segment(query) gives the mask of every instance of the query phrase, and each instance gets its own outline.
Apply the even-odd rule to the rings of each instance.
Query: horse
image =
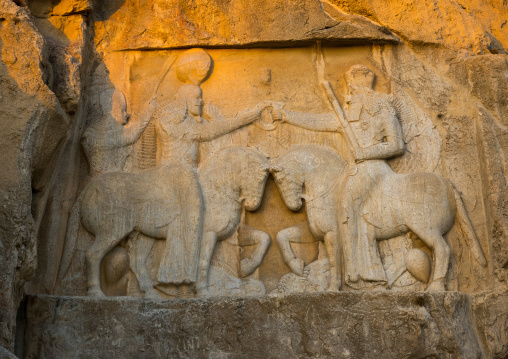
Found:
[[[285,204],[290,210],[298,211],[303,203],[301,199],[305,199],[307,221],[314,240],[324,241],[330,265],[330,283],[327,291],[338,291],[340,287],[341,275],[340,250],[338,234],[337,207],[339,192],[340,180],[347,165],[346,161],[331,149],[316,145],[304,145],[293,147],[278,158],[272,159],[270,170]],[[299,225],[281,230],[276,237],[284,261],[295,274],[302,276],[305,263],[294,255],[289,242],[305,243]]]
[[[100,264],[105,255],[121,241],[135,231],[156,239],[165,239],[172,234],[181,234],[174,241],[184,242],[186,230],[180,214],[189,207],[185,203],[194,199],[185,197],[187,182],[182,176],[178,164],[163,164],[153,169],[138,173],[113,172],[98,176],[87,186],[83,195],[80,209],[82,226],[96,238],[86,253],[88,277],[88,295],[103,296],[100,284]],[[263,155],[251,149],[236,147],[222,150],[213,155],[199,168],[198,173],[203,191],[205,218],[199,233],[203,233],[201,251],[210,250],[209,238],[213,236],[220,238],[233,233],[239,225],[243,206],[248,210],[256,210],[260,204],[268,174],[269,163]],[[262,249],[253,253],[262,257],[251,258],[250,262],[259,265],[269,244],[265,235],[255,232],[253,243],[261,245]],[[198,264],[201,275],[206,261],[199,260]],[[181,253],[184,261],[187,253]]]
[[[242,259],[240,266],[241,275],[245,277],[251,274],[261,263],[271,243],[271,238],[267,233],[250,227],[244,224],[240,224],[242,211],[242,201],[246,210],[255,211],[260,206],[266,183],[268,177],[269,163],[265,156],[255,150],[247,148],[234,148],[224,150],[209,158],[199,169],[198,173],[201,180],[206,210],[205,214],[196,288],[198,296],[208,296],[208,275],[212,257],[217,241],[228,239],[238,228],[238,238],[240,246],[256,245],[257,247],[250,257]]]
[[[465,236],[466,240],[477,262],[485,267],[487,262],[460,195],[452,183],[440,175],[425,172],[405,174],[397,174],[387,165],[386,174],[373,190],[369,198],[365,201],[364,213],[368,214],[367,220],[369,240],[378,241],[388,239],[411,232],[419,238],[432,250],[435,260],[435,268],[431,283],[426,290],[433,291],[445,291],[444,281],[451,253],[448,245],[443,237],[457,221]],[[307,215],[311,231],[318,239],[325,229],[338,230],[338,197],[342,186],[333,181],[335,176],[341,183],[347,174],[345,161],[333,151],[322,147],[312,146],[303,146],[288,151],[279,158],[272,160],[271,173],[286,205],[290,210],[297,211],[302,207],[302,199],[305,199]],[[290,248],[286,243],[299,238],[286,235],[289,229],[277,236],[277,242]],[[329,165],[329,161],[324,159],[335,156],[336,167]],[[327,224],[326,229],[320,217],[329,213]],[[340,238],[341,241],[353,241],[358,239],[352,238]],[[336,221],[333,225],[331,217]]]

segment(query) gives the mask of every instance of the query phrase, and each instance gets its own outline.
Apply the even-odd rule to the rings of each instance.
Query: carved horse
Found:
[[[277,186],[287,207],[295,212],[302,207],[302,199],[305,199],[307,220],[310,231],[316,240],[323,241],[325,245],[330,265],[330,278],[329,291],[338,291],[340,287],[341,273],[340,250],[338,235],[337,209],[340,181],[347,165],[346,161],[332,150],[321,146],[313,145],[294,146],[280,157],[273,160],[271,170]],[[281,251],[283,259],[295,274],[302,276],[305,263],[301,259],[296,258],[289,243],[303,243],[304,238],[298,225],[280,231],[277,235],[277,242]]]
[[[104,295],[100,287],[100,264],[105,255],[132,232],[137,231],[149,237],[166,240],[168,233],[181,233],[172,231],[171,227],[179,224],[178,217],[183,209],[182,202],[193,199],[183,197],[187,185],[185,178],[181,178],[177,165],[164,165],[138,174],[118,172],[103,174],[94,179],[86,188],[81,205],[81,221],[85,229],[95,236],[95,241],[87,251],[86,256],[88,275],[88,295]],[[243,206],[248,210],[254,210],[260,205],[268,173],[268,162],[265,157],[251,149],[243,148],[228,148],[220,151],[203,164],[199,170],[200,179],[205,199],[205,216],[203,234],[202,251],[210,251],[210,237],[221,238],[232,234],[239,226]],[[266,233],[251,229],[252,235],[246,239],[246,245],[258,244],[259,248],[253,253],[261,258],[252,258],[244,263],[248,268],[243,268],[244,273],[253,271],[260,263],[271,241]],[[199,261],[199,273],[204,274],[205,261]]]
[[[411,231],[423,241],[433,252],[435,260],[435,268],[429,290],[445,290],[444,281],[449,263],[450,249],[443,236],[450,230],[456,220],[461,228],[473,255],[480,265],[486,266],[487,262],[471,223],[464,205],[458,192],[451,183],[441,176],[431,173],[398,174],[390,169],[388,173],[372,192],[370,199],[365,202],[365,213],[369,214],[368,223],[370,240],[381,240],[393,238]],[[331,178],[338,175],[340,179],[346,174],[337,170],[344,161],[339,155],[335,153],[337,166],[330,166],[328,161],[309,160],[309,158],[328,158],[333,151],[318,146],[305,146],[290,151],[273,161],[271,171],[285,203],[290,210],[297,211],[302,207],[302,198],[306,201],[307,215],[313,235],[318,226],[322,226],[319,216],[330,212],[336,215],[338,204],[325,203],[325,196],[332,196],[334,201],[340,194],[341,184],[337,185]],[[296,239],[283,232],[277,235],[278,244],[291,248],[284,243]],[[340,238],[341,241],[351,241],[355,238]]]
[[[202,185],[206,210],[205,214],[196,288],[198,295],[208,295],[208,274],[212,257],[217,241],[227,239],[239,228],[240,245],[258,245],[251,257],[242,259],[240,267],[242,277],[250,275],[261,263],[271,243],[270,237],[267,233],[252,228],[243,224],[239,226],[242,213],[242,202],[246,210],[253,211],[260,206],[268,175],[269,163],[265,156],[252,149],[244,148],[233,148],[224,150],[209,158],[199,169],[199,175]]]

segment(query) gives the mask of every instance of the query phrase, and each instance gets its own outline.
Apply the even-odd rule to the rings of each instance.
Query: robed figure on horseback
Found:
[[[356,65],[351,67],[346,77],[348,86],[347,105],[344,112],[337,101],[330,85],[326,80],[322,84],[334,108],[334,113],[314,114],[283,111],[280,115],[283,121],[306,129],[317,131],[339,132],[343,134],[354,159],[344,177],[339,202],[339,230],[344,252],[345,274],[346,283],[353,287],[361,287],[360,279],[371,286],[373,282],[386,283],[386,277],[376,243],[369,234],[369,226],[364,217],[363,209],[366,200],[370,198],[372,190],[385,174],[392,172],[385,160],[404,153],[404,145],[401,128],[395,108],[385,96],[372,90],[376,75],[364,65]]]

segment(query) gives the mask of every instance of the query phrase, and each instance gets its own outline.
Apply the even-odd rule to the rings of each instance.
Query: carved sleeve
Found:
[[[333,113],[318,114],[284,111],[284,121],[295,126],[314,131],[334,132],[338,132],[340,129],[340,124],[335,114]]]
[[[132,144],[138,140],[148,124],[149,124],[151,117],[156,107],[151,103],[149,103],[144,110],[138,117],[135,121],[130,121],[124,128],[124,135],[123,137],[124,141],[124,145],[128,145]]]
[[[201,141],[209,141],[215,138],[220,136],[231,132],[241,127],[251,123],[259,118],[259,113],[254,110],[248,110],[240,113],[232,119],[218,119],[210,123],[205,123],[199,127],[198,139]]]
[[[376,144],[362,149],[363,160],[378,159],[386,159],[403,154],[405,149],[403,139],[402,129],[395,111],[392,107],[385,106],[378,115],[377,121],[381,121],[382,127],[381,132],[382,142]]]

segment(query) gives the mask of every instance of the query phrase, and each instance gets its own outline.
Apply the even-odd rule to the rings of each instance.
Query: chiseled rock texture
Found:
[[[121,298],[101,299],[31,296],[28,303],[24,355],[20,332],[15,351],[23,358],[85,358],[130,357],[287,358],[295,357],[366,358],[508,358],[508,190],[506,157],[508,149],[508,5],[506,0],[446,0],[424,1],[398,0],[274,0],[270,1],[218,0],[0,0],[0,358],[14,358],[16,315],[24,290],[36,294],[55,294],[67,218],[87,168],[80,150],[80,139],[98,103],[89,103],[90,93],[109,86],[150,80],[182,48],[205,47],[211,51],[238,51],[252,48],[254,54],[263,52],[258,48],[312,47],[319,40],[326,46],[364,46],[362,55],[384,72],[394,84],[411,93],[434,123],[444,147],[438,164],[460,183],[487,256],[488,269],[479,269],[470,257],[454,235],[450,241],[457,258],[449,268],[454,286],[448,289],[470,293],[415,294],[357,293],[291,295],[284,298],[224,299],[157,302]],[[127,63],[131,67],[127,76],[123,70]],[[274,248],[267,257],[279,255]]]
[[[332,294],[304,294],[281,297],[223,298],[200,300],[151,301],[122,298],[110,298],[106,299],[41,296],[30,297],[28,301],[25,358],[165,358],[402,358],[485,358],[472,316],[470,297],[466,294],[451,292],[435,294],[423,293],[352,292]]]
[[[473,314],[476,321],[478,332],[482,340],[483,344],[492,358],[500,359],[508,357],[508,295],[496,293],[481,293],[473,296]]]

